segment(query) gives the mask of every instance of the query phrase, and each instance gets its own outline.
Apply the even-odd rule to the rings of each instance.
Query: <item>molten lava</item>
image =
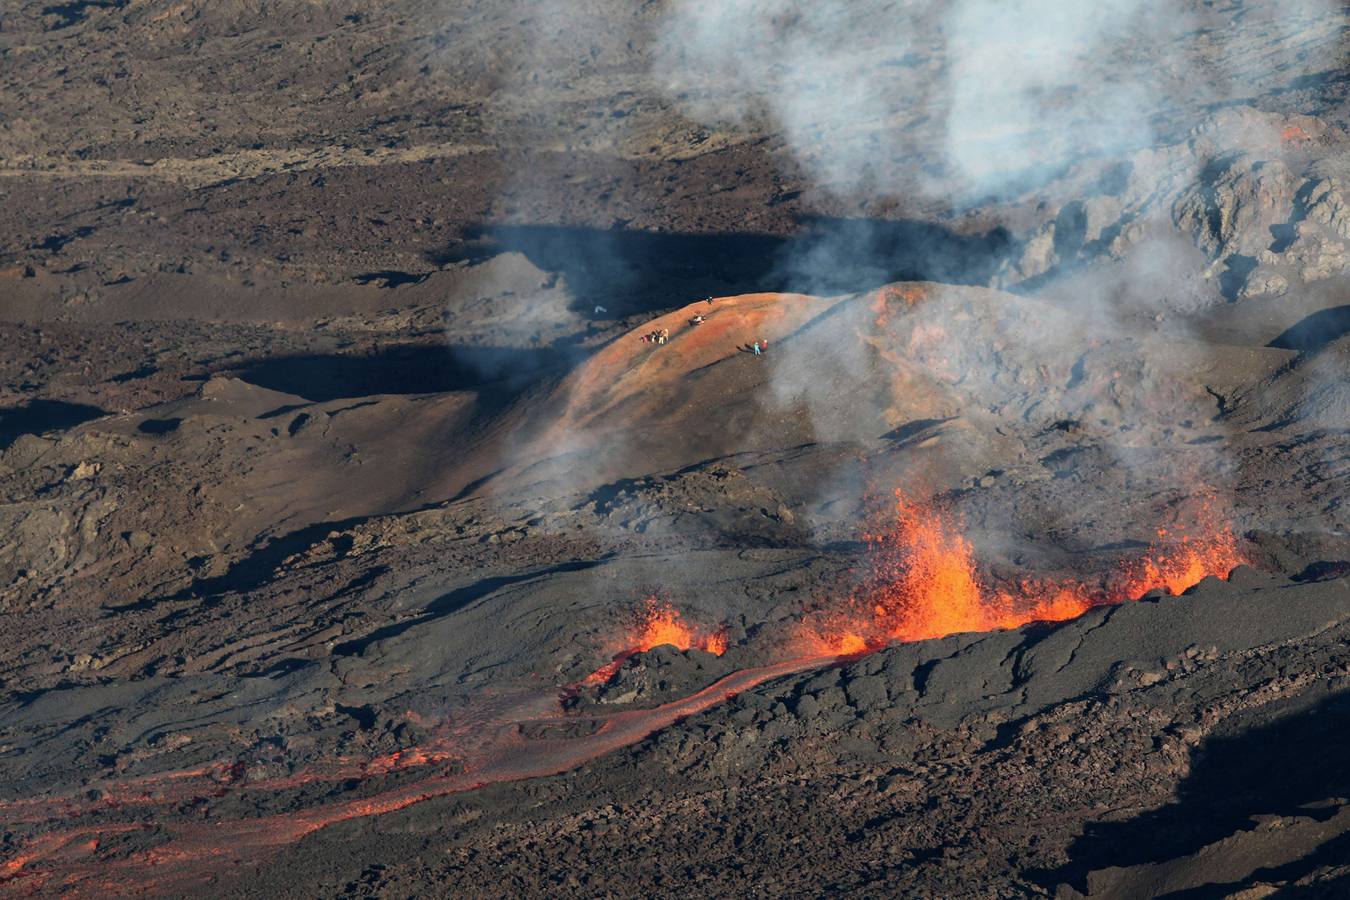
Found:
[[[667,644],[683,651],[692,647],[721,656],[728,648],[724,629],[706,632],[683,623],[679,613],[671,604],[650,597],[646,602],[641,631],[633,645],[637,651],[644,651]]]
[[[710,630],[687,624],[674,606],[653,596],[646,599],[633,629],[623,642],[623,649],[607,664],[589,675],[582,683],[589,685],[606,683],[619,670],[627,659],[637,653],[647,651],[663,645],[670,645],[682,651],[694,648],[720,656],[727,651],[728,641],[725,628]]]
[[[429,800],[494,784],[555,775],[642,740],[657,731],[706,710],[770,680],[842,661],[832,657],[801,657],[732,672],[700,690],[657,707],[575,716],[558,709],[540,709],[533,698],[518,708],[508,707],[495,716],[473,723],[478,743],[471,761],[461,767],[428,766],[424,777],[390,783],[369,796],[337,799],[292,811],[238,819],[215,816],[183,818],[179,803],[170,803],[154,821],[99,822],[37,836],[0,864],[0,893],[25,879],[27,888],[70,897],[100,897],[128,893],[181,896],[200,894],[211,877],[230,865],[256,863],[275,850],[335,823],[386,814]],[[148,849],[124,848],[109,837],[159,831],[165,841]],[[581,721],[595,726],[581,734],[554,735],[540,724],[574,725]],[[55,823],[69,817],[63,802],[47,801],[48,820]]]
[[[991,587],[976,570],[971,544],[962,536],[954,516],[940,509],[918,504],[896,490],[893,522],[883,532],[866,536],[873,551],[873,568],[862,590],[849,599],[847,613],[828,615],[805,635],[811,651],[843,655],[863,653],[893,641],[917,641],[958,633],[1010,629],[1035,621],[1061,621],[1079,616],[1095,605],[1132,600],[1157,587],[1177,595],[1209,575],[1223,577],[1244,561],[1232,531],[1226,526],[1214,528],[1208,502],[1202,512],[1211,536],[1170,539],[1165,529],[1143,559],[1124,568],[1113,590],[1104,591],[1079,584],[1025,580],[1011,589]]]
[[[497,783],[559,774],[652,734],[770,680],[841,662],[894,641],[914,641],[959,632],[1014,628],[1029,621],[1071,619],[1097,604],[1133,599],[1157,586],[1178,593],[1208,575],[1223,576],[1243,559],[1230,528],[1205,526],[1203,538],[1158,532],[1157,541],[1107,589],[1029,581],[1008,589],[995,589],[976,571],[973,550],[950,513],[916,503],[897,491],[892,522],[868,540],[874,550],[872,572],[846,608],[809,635],[812,645],[805,655],[731,673],[690,695],[650,709],[574,713],[559,705],[557,697],[532,691],[487,699],[446,723],[433,741],[367,760],[345,758],[271,778],[250,779],[243,762],[231,761],[129,780],[77,795],[0,801],[0,817],[8,827],[28,823],[29,840],[17,839],[8,858],[0,859],[0,891],[15,885],[70,896],[102,896],[128,890],[180,895],[200,891],[208,879],[230,865],[256,863],[278,848],[335,823],[384,814],[430,799]],[[671,604],[653,597],[647,600],[613,661],[586,679],[586,684],[608,681],[632,654],[665,644],[722,655],[729,645],[725,629],[708,629],[685,621]],[[215,799],[247,792],[291,792],[317,782],[345,783],[372,779],[378,784],[364,796],[347,794],[292,811],[244,818],[231,818],[228,803],[216,810]],[[160,843],[142,850],[142,835],[154,831]]]
[[[1235,536],[1227,525],[1215,527],[1210,523],[1209,535],[1199,537],[1188,535],[1173,539],[1166,529],[1158,529],[1157,540],[1143,559],[1125,569],[1125,582],[1116,592],[1123,599],[1132,599],[1155,588],[1163,588],[1177,596],[1207,576],[1226,577],[1231,570],[1246,561],[1240,550]],[[1207,519],[1212,518],[1207,504],[1203,512]]]
[[[1292,124],[1285,127],[1281,133],[1281,139],[1285,144],[1310,141],[1312,139],[1302,127]]]

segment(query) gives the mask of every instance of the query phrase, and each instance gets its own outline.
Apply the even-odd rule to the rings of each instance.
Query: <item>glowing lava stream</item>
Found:
[[[169,843],[122,858],[98,858],[99,838],[139,828],[122,823],[87,827],[40,837],[0,867],[0,884],[26,875],[34,886],[59,888],[65,896],[79,891],[99,895],[132,889],[146,892],[189,887],[216,867],[251,861],[267,850],[291,843],[334,823],[395,812],[421,802],[489,785],[559,774],[642,740],[652,734],[773,679],[848,660],[841,656],[801,657],[732,673],[690,696],[651,709],[622,711],[599,717],[558,716],[533,720],[535,724],[599,723],[590,734],[553,738],[524,739],[513,721],[503,728],[503,737],[470,771],[438,774],[370,796],[296,812],[254,818],[182,825]],[[50,869],[28,870],[32,863],[46,860],[56,864]],[[81,838],[91,838],[67,852],[60,852]],[[117,878],[134,873],[134,884]],[[159,823],[162,828],[176,828],[172,823]]]
[[[1224,576],[1243,559],[1231,530],[1209,522],[1209,505],[1202,506],[1203,537],[1173,539],[1164,531],[1142,559],[1124,568],[1106,588],[1023,580],[1012,590],[990,588],[975,570],[971,545],[959,532],[954,519],[936,508],[913,503],[897,491],[894,522],[869,540],[875,550],[871,580],[844,608],[822,616],[806,633],[808,653],[785,661],[735,672],[685,698],[651,709],[584,715],[562,713],[555,699],[542,694],[461,724],[457,738],[472,733],[480,742],[470,748],[450,739],[362,763],[345,760],[278,778],[245,781],[241,765],[206,767],[123,782],[118,796],[111,801],[34,800],[0,803],[0,816],[11,822],[42,822],[131,806],[168,806],[236,790],[283,790],[314,782],[385,775],[394,771],[466,761],[463,771],[440,771],[369,796],[288,813],[216,822],[154,822],[170,839],[150,850],[101,847],[101,840],[149,827],[113,821],[39,835],[0,866],[0,885],[22,879],[30,886],[101,895],[121,891],[186,890],[219,869],[244,862],[338,822],[394,812],[423,801],[489,785],[559,774],[626,746],[772,679],[851,660],[893,642],[915,641],[955,633],[1013,628],[1031,621],[1071,619],[1095,605],[1133,600],[1157,586],[1179,593],[1208,575]],[[670,604],[651,598],[614,660],[585,679],[581,686],[607,682],[633,654],[664,644],[720,654],[726,650],[726,632],[686,624]],[[589,733],[577,734],[577,725],[594,727]]]

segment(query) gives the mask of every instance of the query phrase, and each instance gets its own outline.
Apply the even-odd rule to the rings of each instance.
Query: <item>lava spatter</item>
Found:
[[[496,783],[559,773],[623,746],[773,678],[846,661],[896,641],[917,641],[958,632],[1010,629],[1029,622],[1069,619],[1096,605],[1132,599],[1157,586],[1178,593],[1208,575],[1223,576],[1243,559],[1232,530],[1206,519],[1201,538],[1162,530],[1142,559],[1122,569],[1112,589],[1090,589],[1082,584],[1027,580],[1008,588],[993,588],[977,568],[971,543],[961,534],[959,518],[941,508],[915,501],[898,491],[888,525],[867,536],[873,563],[864,584],[842,607],[817,619],[798,655],[762,666],[738,670],[692,694],[655,708],[578,716],[558,707],[556,699],[540,695],[475,719],[437,741],[361,762],[349,760],[275,779],[245,780],[237,763],[169,773],[123,784],[114,801],[18,801],[0,805],[26,822],[55,821],[72,815],[110,817],[111,821],[40,835],[2,864],[0,882],[52,886],[74,893],[107,893],[135,872],[155,871],[155,883],[166,890],[189,890],[218,868],[257,858],[333,823],[388,813],[429,799]],[[120,820],[123,806],[167,807],[238,790],[287,790],[316,781],[368,780],[415,768],[426,774],[375,792],[294,813],[210,823],[179,822],[163,846],[120,854],[107,840],[142,828]],[[722,655],[729,645],[726,630],[688,622],[670,602],[650,596],[620,640],[624,650],[574,688],[608,681],[631,655],[665,645]]]
[[[1220,521],[1214,510],[1214,501],[1208,498],[1200,508],[1197,525],[1192,533],[1181,533],[1165,528],[1158,528],[1155,538],[1142,559],[1123,568],[1121,585],[1115,589],[1117,599],[1133,599],[1150,590],[1161,588],[1176,596],[1208,576],[1226,577],[1232,569],[1246,562],[1230,525]]]
[[[828,611],[806,626],[802,643],[814,653],[857,654],[895,642],[912,642],[958,633],[1011,629],[1035,621],[1061,621],[1074,618],[1097,605],[1133,600],[1157,587],[1178,595],[1207,576],[1224,577],[1244,560],[1230,526],[1216,524],[1210,500],[1202,507],[1198,536],[1172,534],[1162,529],[1142,560],[1125,565],[1111,581],[1115,586],[1108,591],[1072,581],[1056,582],[1028,578],[1010,587],[994,587],[978,572],[971,543],[961,534],[959,518],[937,506],[919,503],[897,489],[892,514],[885,526],[866,536],[871,552],[871,570],[862,588],[847,600],[842,611]]]
[[[679,611],[669,602],[652,595],[645,600],[634,624],[621,640],[621,650],[614,655],[611,661],[586,677],[581,685],[603,684],[613,677],[627,659],[637,653],[647,651],[663,645],[670,645],[681,651],[697,649],[719,656],[723,655],[729,646],[725,627],[710,629],[686,622]]]

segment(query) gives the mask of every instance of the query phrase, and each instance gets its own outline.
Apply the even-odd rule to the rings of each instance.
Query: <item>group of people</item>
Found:
[[[670,339],[670,328],[661,328],[646,333],[640,336],[640,340],[644,343],[663,345]],[[758,339],[752,343],[740,346],[739,350],[758,356],[767,351],[768,343],[767,339]],[[696,327],[706,322],[708,318],[702,314],[694,314],[688,321],[689,327]],[[709,296],[705,302],[711,306],[715,299]]]

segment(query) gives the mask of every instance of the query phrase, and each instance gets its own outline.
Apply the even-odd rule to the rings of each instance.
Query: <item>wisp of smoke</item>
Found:
[[[1263,85],[1274,72],[1285,78],[1315,69],[1335,47],[1334,39],[1307,46],[1309,23],[1336,22],[1332,0],[1311,0],[1243,11],[1236,28],[1205,29],[1206,5],[1178,0],[954,0],[818,0],[725,0],[719,3],[679,0],[671,9],[655,53],[655,74],[691,116],[708,122],[769,124],[782,133],[792,153],[826,190],[837,193],[895,190],[921,169],[924,188],[933,194],[966,201],[1016,192],[1085,155],[1115,153],[1148,145],[1154,137],[1154,122],[1179,105],[1183,116],[1200,117],[1205,106]],[[1223,64],[1230,55],[1245,59],[1240,75]],[[1312,27],[1313,39],[1327,29]]]

